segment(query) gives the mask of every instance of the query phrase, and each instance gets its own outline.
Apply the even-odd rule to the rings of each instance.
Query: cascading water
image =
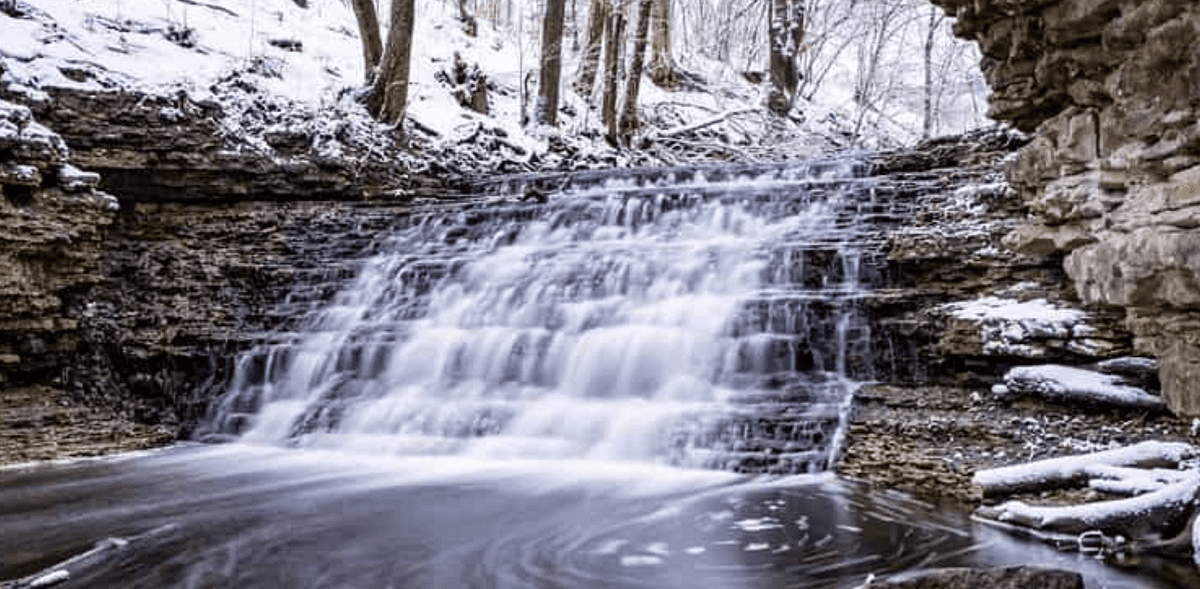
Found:
[[[362,267],[354,282],[308,316],[299,331],[279,334],[239,359],[231,388],[215,407],[210,429],[251,441],[402,454],[456,453],[485,457],[582,458],[658,461],[682,466],[785,473],[824,469],[835,451],[855,382],[870,376],[869,335],[862,302],[864,212],[875,196],[868,181],[855,179],[853,162],[821,163],[705,177],[705,171],[663,173],[659,179],[614,179],[550,196],[545,203],[492,198],[485,206],[465,203],[412,216]]]

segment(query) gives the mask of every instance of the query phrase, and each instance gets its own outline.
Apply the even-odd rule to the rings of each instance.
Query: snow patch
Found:
[[[1141,389],[1123,384],[1120,377],[1077,368],[1051,364],[1013,368],[1004,376],[1004,386],[992,389],[1000,398],[1008,398],[1030,394],[1051,400],[1074,401],[1155,410],[1165,410],[1165,404],[1162,399]]]
[[[1004,355],[1036,358],[1045,356],[1044,342],[1048,340],[1080,340],[1080,345],[1086,347],[1090,345],[1098,349],[1101,343],[1089,343],[1081,338],[1094,334],[1095,330],[1083,323],[1088,316],[1084,311],[1059,306],[1042,299],[1024,301],[992,296],[971,301],[943,304],[943,310],[958,319],[979,324],[979,335],[984,355]]]

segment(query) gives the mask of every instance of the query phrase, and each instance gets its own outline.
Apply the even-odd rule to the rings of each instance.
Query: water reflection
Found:
[[[65,587],[303,587],[484,588],[794,588],[856,587],[869,576],[926,567],[1040,564],[1081,569],[1090,579],[1089,587],[1150,588],[1185,586],[1195,579],[1141,571],[1123,572],[1078,555],[1057,553],[972,524],[964,514],[939,510],[894,493],[869,491],[830,475],[757,479],[727,473],[599,461],[521,461],[375,457],[233,446],[177,449],[140,458],[0,471],[0,579],[15,579],[85,551],[105,537],[122,536],[130,543],[74,570]]]

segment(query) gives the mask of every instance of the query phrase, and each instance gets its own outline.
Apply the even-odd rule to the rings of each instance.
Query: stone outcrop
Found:
[[[303,200],[396,197],[406,198],[416,193],[444,190],[445,186],[431,178],[410,174],[408,162],[397,156],[394,160],[351,153],[324,154],[312,149],[315,131],[298,126],[274,125],[259,120],[235,121],[221,104],[210,100],[195,100],[184,93],[172,96],[125,89],[87,89],[47,87],[34,100],[0,86],[0,97],[25,98],[36,117],[71,144],[76,164],[101,174],[104,188],[128,201],[211,202],[225,200]],[[228,137],[227,124],[262,127],[252,141]]]
[[[0,461],[37,459],[131,447],[184,435],[201,414],[213,390],[223,386],[232,357],[264,332],[303,318],[306,309],[332,295],[354,272],[353,261],[413,206],[406,188],[393,185],[405,198],[363,199],[380,186],[349,157],[314,178],[256,169],[252,156],[222,158],[202,105],[191,105],[191,117],[177,118],[173,128],[149,123],[150,114],[169,108],[150,97],[118,93],[61,93],[52,104],[35,102],[33,108],[0,100]],[[42,124],[36,110],[69,132],[64,136]],[[75,166],[97,166],[118,179],[114,182]],[[120,191],[121,201],[98,188],[102,183]]]
[[[113,222],[118,206],[116,198],[95,189],[99,176],[78,170],[70,162],[70,151],[60,136],[35,121],[28,108],[0,100],[0,268],[4,279],[0,280],[0,384],[57,368],[63,356],[75,351],[80,333],[78,322],[62,314],[66,299],[98,282],[98,271],[104,228]]]
[[[932,0],[957,18],[956,34],[978,42],[984,55],[983,68],[994,91],[989,114],[1036,134],[1007,176],[1037,217],[1037,223],[1012,231],[1005,243],[1022,252],[1064,256],[1065,269],[1084,303],[1123,310],[1135,353],[1158,357],[1164,396],[1173,412],[1200,416],[1200,389],[1194,385],[1200,375],[1200,224],[1200,5],[1172,0]]]
[[[875,169],[893,174],[879,179],[879,191],[895,185],[916,196],[907,202],[911,210],[886,236],[887,271],[869,302],[875,322],[873,347],[879,364],[873,376],[894,384],[949,384],[988,387],[1011,366],[1040,362],[1091,363],[1129,353],[1132,337],[1117,314],[1099,309],[1080,309],[1062,267],[1062,257],[1051,252],[1014,252],[1003,246],[1003,238],[1027,222],[1028,206],[1005,179],[1004,170],[1014,165],[1014,151],[1028,142],[1017,133],[990,130],[966,137],[932,140],[912,151],[877,155]]]

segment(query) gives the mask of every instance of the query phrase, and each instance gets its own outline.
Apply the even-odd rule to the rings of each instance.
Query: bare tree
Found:
[[[535,117],[538,122],[553,126],[557,124],[557,118],[562,60],[562,46],[565,12],[565,0],[547,0],[543,23],[542,50],[538,99],[535,108]]]
[[[614,145],[619,143],[619,134],[617,114],[617,99],[619,76],[620,50],[625,38],[625,14],[629,0],[611,0],[615,3],[609,7],[605,28],[605,70],[602,106],[602,118],[606,128],[608,141]]]
[[[674,89],[679,86],[680,80],[672,54],[671,25],[671,0],[654,0],[651,15],[651,57],[649,71],[650,78],[657,86],[668,89]]]
[[[924,114],[922,134],[922,139],[928,139],[933,135],[934,121],[934,90],[933,67],[933,56],[935,41],[935,34],[945,17],[943,13],[935,6],[929,5],[930,12],[924,47],[924,90],[923,94],[924,102]]]
[[[797,58],[804,41],[805,12],[802,0],[771,0],[769,18],[769,36],[770,58],[769,74],[772,88],[768,96],[767,105],[770,110],[780,116],[786,115],[793,103],[800,82]]]
[[[467,6],[468,0],[458,0],[459,20],[462,23],[464,32],[471,37],[477,36],[478,31],[478,27],[476,19],[468,10]]]
[[[620,139],[622,143],[627,143],[630,136],[639,125],[637,106],[641,78],[643,73],[648,34],[650,26],[651,13],[655,0],[641,0],[639,7],[634,42],[634,48],[631,65],[627,73],[626,90],[619,126]]]
[[[368,108],[374,117],[381,122],[395,125],[398,134],[402,132],[402,122],[407,104],[412,42],[414,26],[414,0],[392,0],[391,11],[390,29],[379,72],[370,89],[367,100]]]
[[[364,57],[364,69],[365,79],[369,84],[372,80],[382,55],[383,49],[378,18],[373,0],[352,0],[351,4],[357,20]]]
[[[573,86],[576,93],[585,97],[590,95],[594,86],[601,57],[605,31],[610,5],[608,0],[591,0],[587,25],[587,32],[583,55],[579,72]]]

